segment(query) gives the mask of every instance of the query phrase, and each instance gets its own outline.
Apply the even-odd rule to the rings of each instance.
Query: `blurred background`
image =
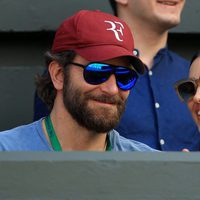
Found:
[[[32,122],[33,118],[33,104],[35,87],[34,82],[35,75],[42,72],[44,68],[44,63],[43,56],[45,51],[50,49],[55,31],[58,26],[64,19],[80,9],[96,9],[111,13],[112,13],[108,0],[59,0],[55,1],[51,0],[22,0],[18,1],[14,0],[0,0],[0,84],[0,130],[9,129],[16,126]],[[188,0],[183,12],[181,24],[170,32],[168,44],[169,48],[186,58],[190,59],[194,52],[200,48],[200,26],[199,22],[200,16],[200,1],[194,0]]]

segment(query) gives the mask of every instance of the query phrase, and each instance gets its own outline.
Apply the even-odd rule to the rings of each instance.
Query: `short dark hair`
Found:
[[[111,6],[114,14],[115,16],[119,15],[117,13],[117,4],[115,0],[109,0]]]
[[[192,64],[196,58],[200,57],[200,50],[196,52],[192,57],[190,63],[191,66]]]
[[[54,54],[49,51],[48,50],[45,54],[45,63],[46,67],[45,72],[41,75],[36,75],[35,80],[37,93],[40,98],[47,106],[50,111],[53,107],[54,102],[56,95],[56,89],[55,89],[51,79],[50,75],[48,71],[48,67],[51,62],[54,61],[58,62],[59,64],[63,66],[64,77],[68,71],[69,71],[67,65],[72,62],[76,54],[74,51],[67,51],[59,53]]]

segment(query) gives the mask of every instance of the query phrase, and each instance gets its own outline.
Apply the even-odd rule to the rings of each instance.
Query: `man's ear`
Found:
[[[52,82],[56,90],[62,90],[63,88],[64,76],[63,72],[63,68],[58,62],[54,61],[53,61],[49,64],[48,71],[49,69],[49,73],[51,77]]]
[[[115,2],[119,4],[126,5],[128,4],[128,0],[115,0]]]

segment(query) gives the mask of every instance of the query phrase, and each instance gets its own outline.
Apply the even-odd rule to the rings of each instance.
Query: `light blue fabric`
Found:
[[[30,124],[17,127],[13,129],[1,132],[0,133],[0,151],[53,151],[46,138],[42,129],[42,119],[39,120]],[[131,140],[129,140],[121,136],[120,136],[118,132],[114,130],[113,130],[109,132],[109,139],[112,147],[112,151],[153,151],[155,150],[151,148],[144,144]]]

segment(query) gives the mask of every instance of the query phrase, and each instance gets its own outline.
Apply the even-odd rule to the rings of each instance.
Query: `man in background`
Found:
[[[114,12],[114,14],[126,22],[131,29],[135,40],[135,46],[141,59],[146,65],[148,69],[148,73],[139,79],[139,83],[131,92],[127,104],[127,108],[117,129],[123,136],[140,141],[147,144],[156,149],[167,151],[179,151],[186,148],[192,151],[200,150],[200,136],[186,105],[180,103],[173,88],[173,84],[178,80],[187,77],[189,69],[189,62],[168,49],[167,46],[168,33],[170,29],[176,26],[180,23],[180,16],[185,3],[185,0],[118,0],[109,0]]]

